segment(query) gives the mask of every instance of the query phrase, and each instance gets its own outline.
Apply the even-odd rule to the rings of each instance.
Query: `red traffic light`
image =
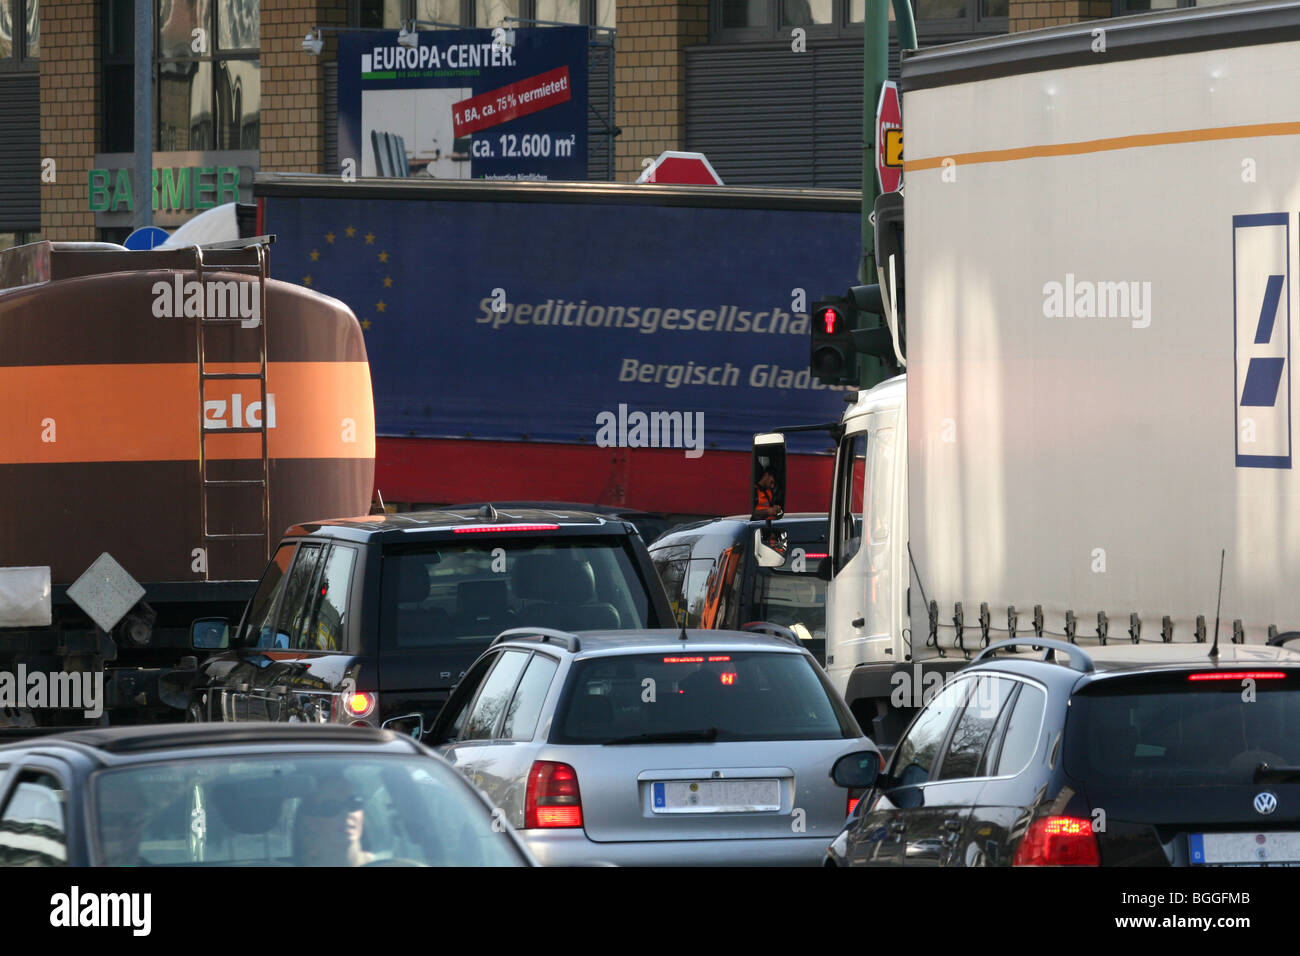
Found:
[[[819,316],[819,321],[822,325],[826,335],[833,335],[839,333],[843,330],[844,320],[843,314],[834,308],[829,307],[822,310]]]

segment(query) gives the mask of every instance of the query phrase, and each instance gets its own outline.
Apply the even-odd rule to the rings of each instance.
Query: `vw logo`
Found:
[[[1253,805],[1255,810],[1262,815],[1267,815],[1272,813],[1276,810],[1278,803],[1277,797],[1274,793],[1267,791],[1262,791],[1254,797]]]

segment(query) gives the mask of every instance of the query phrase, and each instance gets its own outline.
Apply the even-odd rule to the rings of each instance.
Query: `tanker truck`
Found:
[[[300,521],[367,511],[374,483],[374,413],[368,362],[358,320],[342,302],[268,277],[269,237],[171,251],[131,251],[106,243],[37,242],[0,253],[0,705],[0,725],[10,733],[49,727],[184,720],[196,662],[190,643],[190,622],[204,616],[238,616],[283,529]]]

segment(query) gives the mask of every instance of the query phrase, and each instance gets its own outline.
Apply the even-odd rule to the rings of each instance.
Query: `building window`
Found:
[[[12,231],[10,232],[0,232],[0,252],[18,246],[40,241],[41,237],[38,231]]]
[[[428,22],[483,28],[500,25],[502,18],[508,17],[611,27],[615,27],[615,0],[353,0],[350,23],[363,28],[399,29],[405,22],[413,19]]]
[[[866,0],[710,0],[711,34],[716,43],[788,41],[792,28],[802,27],[810,37],[861,38]],[[1008,29],[1008,0],[911,0],[919,37],[1005,33]],[[894,18],[892,1],[889,5],[889,19],[892,25]]]
[[[257,150],[260,137],[260,0],[157,0],[155,7],[154,85],[155,119],[154,148],[160,151],[189,150]],[[103,151],[124,152],[134,150],[134,0],[104,0],[103,31]]]
[[[1241,2],[1238,0],[1112,0],[1112,15],[1121,16],[1129,14],[1167,10],[1178,8],[1219,6],[1229,3]]]
[[[0,71],[34,71],[39,69],[40,42],[40,0],[0,0]]]

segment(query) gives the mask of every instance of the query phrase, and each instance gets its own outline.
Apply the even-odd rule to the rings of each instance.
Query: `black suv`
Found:
[[[222,619],[203,619],[192,626],[194,647],[226,649],[201,664],[192,689],[189,719],[333,722],[379,725],[390,718],[419,713],[427,726],[464,672],[502,630],[525,625],[577,630],[636,629],[672,626],[671,608],[641,539],[631,524],[588,513],[484,508],[367,516],[299,525],[287,530],[236,630]],[[414,718],[394,728],[415,731]]]
[[[1208,643],[1115,645],[1088,648],[1036,637],[993,644],[954,677],[916,716],[894,752],[886,770],[829,847],[827,865],[1017,866],[1026,865],[1300,865],[1300,677],[1300,653],[1278,646],[1229,644],[1212,657]],[[1012,646],[1046,648],[1042,654],[1000,656]]]

